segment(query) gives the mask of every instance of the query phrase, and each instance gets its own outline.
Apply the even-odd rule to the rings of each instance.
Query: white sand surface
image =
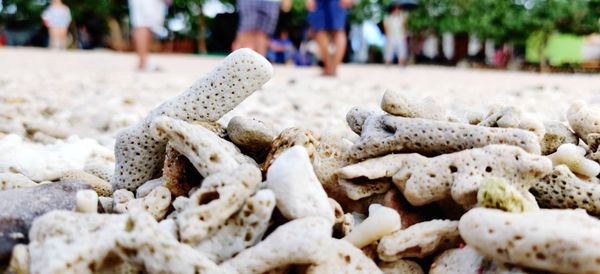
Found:
[[[600,75],[545,74],[484,70],[472,70],[431,66],[389,67],[378,65],[345,65],[340,69],[338,78],[320,77],[318,68],[299,68],[292,66],[276,66],[273,79],[231,113],[222,119],[223,124],[234,115],[249,115],[271,123],[279,130],[291,126],[300,126],[323,132],[351,134],[345,123],[345,114],[354,105],[377,107],[385,89],[401,90],[412,96],[432,96],[453,111],[466,110],[484,111],[489,105],[498,104],[516,106],[544,120],[565,120],[564,115],[571,101],[581,99],[593,104],[600,104]],[[24,48],[0,48],[0,131],[19,131],[12,124],[24,123],[39,127],[50,136],[77,135],[95,138],[109,147],[116,131],[132,124],[144,117],[147,112],[162,101],[181,92],[194,81],[210,70],[221,58],[190,55],[153,55],[152,60],[164,70],[154,73],[142,73],[135,71],[135,55],[102,50],[92,51],[69,51],[63,52]]]

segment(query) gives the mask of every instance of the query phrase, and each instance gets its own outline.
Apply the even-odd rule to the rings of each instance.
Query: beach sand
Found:
[[[342,134],[352,139],[352,134],[345,122],[345,113],[354,106],[378,107],[383,92],[387,89],[399,90],[410,96],[432,96],[453,112],[468,111],[485,112],[488,107],[495,104],[515,106],[543,120],[565,120],[565,113],[571,102],[580,99],[592,104],[600,104],[600,77],[596,75],[550,74],[488,70],[477,70],[432,66],[411,66],[404,68],[393,66],[348,64],[342,67],[337,78],[320,77],[318,68],[299,68],[292,66],[275,66],[274,78],[219,122],[225,124],[234,115],[252,116],[272,124],[279,130],[292,126],[305,127],[321,133]],[[76,135],[95,138],[102,144],[110,147],[118,130],[131,125],[143,118],[148,111],[163,101],[181,92],[218,63],[221,58],[192,55],[152,55],[152,61],[162,68],[162,72],[142,73],[135,71],[135,55],[102,50],[64,52],[25,48],[0,48],[0,122],[5,121],[0,131],[13,132],[12,124],[24,123],[41,128],[51,136]]]

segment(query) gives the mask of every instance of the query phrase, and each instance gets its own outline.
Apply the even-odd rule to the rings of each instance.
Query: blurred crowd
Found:
[[[137,68],[142,71],[154,71],[161,70],[149,58],[150,52],[158,51],[169,52],[224,53],[243,47],[251,48],[268,58],[272,63],[306,66],[320,65],[324,76],[336,76],[338,66],[344,62],[397,64],[401,66],[412,63],[429,63],[455,65],[482,65],[504,68],[522,68],[524,64],[549,64],[554,66],[591,64],[600,68],[600,40],[596,34],[599,28],[600,1],[574,0],[570,4],[560,0],[505,1],[501,0],[478,1],[474,0],[228,0],[113,0],[101,2],[68,0],[0,0],[0,46],[37,45],[59,50],[69,48],[90,49],[98,47],[106,47],[121,51],[135,51],[139,57]],[[207,7],[216,4],[223,7],[209,16]]]

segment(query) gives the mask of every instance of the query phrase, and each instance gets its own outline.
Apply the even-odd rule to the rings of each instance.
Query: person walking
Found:
[[[42,19],[44,23],[48,29],[50,38],[50,48],[63,50],[67,47],[66,43],[67,39],[68,28],[70,24],[72,19],[70,9],[60,0],[52,0],[48,8],[45,9],[42,14]]]
[[[345,26],[348,9],[352,4],[352,0],[306,0],[306,7],[309,12],[308,17],[309,24],[315,33],[315,39],[318,44],[321,57],[324,66],[322,75],[327,76],[335,76],[337,73],[337,68],[343,60],[345,54],[347,43],[347,36],[345,30]],[[330,54],[329,47],[332,39],[335,46],[334,52]]]
[[[138,57],[138,69],[141,71],[157,71],[159,69],[148,61],[153,38],[153,34],[162,35],[166,32],[164,25],[165,16],[167,5],[164,0],[129,0],[130,17],[133,30],[133,41],[135,50]]]
[[[266,56],[269,43],[269,39],[276,29],[280,10],[287,12],[291,9],[292,4],[291,0],[238,0],[237,2],[239,13],[239,22],[238,33],[236,39],[234,49],[241,48],[250,48],[262,55]]]
[[[390,13],[384,18],[384,29],[386,37],[386,43],[384,51],[384,55],[385,63],[389,65],[393,62],[394,56],[397,58],[399,65],[405,65],[408,56],[407,37],[406,25],[408,18],[408,14],[402,10],[401,6],[395,5],[390,8]]]

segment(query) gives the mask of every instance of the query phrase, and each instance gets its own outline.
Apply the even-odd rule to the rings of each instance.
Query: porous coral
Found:
[[[414,205],[422,205],[441,200],[449,196],[458,203],[466,207],[473,206],[476,202],[477,191],[482,179],[493,176],[507,179],[514,185],[522,189],[528,189],[534,181],[550,173],[552,168],[549,160],[542,156],[528,153],[518,147],[503,145],[491,145],[483,148],[477,148],[430,158],[415,154],[403,160],[402,167],[393,177],[393,181],[403,193],[407,200]]]
[[[600,109],[595,107],[588,106],[585,102],[581,101],[576,101],[571,104],[566,114],[569,124],[579,138],[587,142],[588,135],[594,133],[600,133]]]
[[[517,214],[504,212],[497,209],[475,208],[463,215],[459,223],[460,234],[466,243],[484,255],[500,262],[520,265],[526,267],[562,273],[595,273],[600,267],[600,249],[596,248],[600,245],[600,221],[588,215],[582,210],[559,210],[545,209]]]
[[[286,150],[292,147],[297,145],[302,146],[306,149],[311,160],[314,158],[315,153],[318,142],[314,135],[312,131],[295,127],[291,127],[286,129],[281,132],[277,136],[273,141],[270,149],[262,166],[262,170],[268,170],[270,166],[276,158]]]
[[[241,163],[250,163],[255,164],[252,159],[242,154],[236,146],[219,137],[211,131],[199,126],[165,116],[155,117],[151,125],[151,133],[157,140],[162,139],[169,140],[169,144],[175,149],[186,157],[201,175],[205,177],[222,172],[230,172],[237,168]]]
[[[177,223],[179,227],[181,240],[185,243],[193,243],[201,241],[211,234],[217,232],[231,216],[241,208],[247,198],[255,193],[261,180],[261,175],[258,168],[249,164],[243,164],[234,170],[229,172],[217,173],[205,178],[200,188],[191,195],[189,199],[185,197],[178,197],[173,204],[177,212]]]
[[[499,209],[510,212],[520,212],[536,210],[539,208],[535,201],[525,197],[525,191],[520,191],[508,183],[505,179],[494,177],[488,177],[483,180],[479,188],[477,195],[477,205],[483,207]]]
[[[135,126],[119,132],[115,148],[116,167],[113,182],[113,189],[125,188],[134,191],[138,186],[147,181],[154,178],[161,170],[167,139],[153,139],[151,131],[151,125],[156,117],[163,116],[190,122],[197,121],[214,122],[231,110],[270,79],[273,68],[263,57],[249,49],[241,49],[232,53],[205,77],[197,81],[189,88],[181,94],[165,102],[156,108],[141,122]]]
[[[260,241],[267,229],[271,215],[275,207],[275,196],[271,190],[265,189],[259,191],[254,195],[246,200],[241,210],[225,222],[222,227],[210,237],[193,246],[197,250],[216,263],[220,263],[232,257],[236,254],[255,244]]]
[[[541,180],[532,185],[531,191],[540,205],[547,208],[564,208],[562,209],[578,208],[585,209],[588,213],[596,216],[600,216],[600,185],[595,183],[584,180],[578,177],[565,165],[559,165],[554,168],[552,173],[546,176]]]
[[[407,118],[388,115],[370,116],[365,122],[360,139],[352,146],[351,156],[356,159],[370,158],[396,152],[413,152],[425,155],[437,155],[455,152],[467,149],[483,147],[492,144],[504,144],[518,146],[533,154],[540,154],[540,147],[539,142],[535,134],[521,129],[507,128],[494,128],[457,123],[445,122],[419,118]]]

